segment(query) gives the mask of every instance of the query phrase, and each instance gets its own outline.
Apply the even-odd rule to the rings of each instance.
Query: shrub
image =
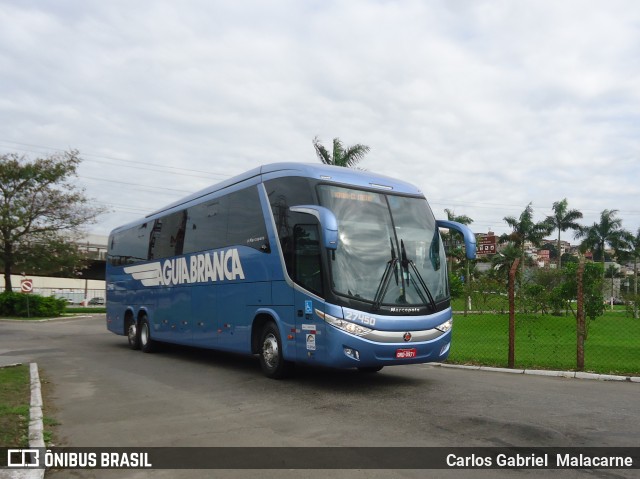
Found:
[[[4,292],[0,294],[0,316],[6,316],[29,317],[54,317],[62,315],[66,309],[66,300],[53,297],[45,297],[35,294],[28,294],[9,292]]]

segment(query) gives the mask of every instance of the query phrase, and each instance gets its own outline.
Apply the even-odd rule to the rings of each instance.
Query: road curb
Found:
[[[30,413],[29,434],[29,443],[31,448],[45,448],[44,438],[43,415],[43,404],[40,381],[37,363],[30,363],[31,395]],[[45,468],[37,469],[29,470],[26,477],[29,479],[44,479]]]
[[[529,369],[515,369],[468,365],[462,365],[439,363],[431,363],[435,366],[438,366],[446,368],[459,369],[476,370],[494,372],[543,376],[594,380],[605,381],[622,381],[640,383],[640,377],[634,376],[623,376],[570,371],[535,370]]]

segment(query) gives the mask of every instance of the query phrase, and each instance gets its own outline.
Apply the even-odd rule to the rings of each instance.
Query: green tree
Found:
[[[601,213],[599,222],[587,227],[583,227],[576,233],[576,238],[583,238],[581,245],[582,251],[591,250],[601,256],[602,270],[604,275],[605,251],[607,244],[615,250],[620,250],[624,248],[624,231],[622,228],[622,219],[617,217],[618,210],[609,210],[605,209]]]
[[[605,308],[602,296],[604,271],[602,265],[594,263],[586,263],[584,266],[583,284],[584,302],[584,310],[585,316],[588,321],[592,321],[603,314]],[[562,287],[563,289],[563,298],[567,301],[573,301],[577,299],[577,272],[580,265],[576,263],[567,264],[563,270],[565,277]],[[572,309],[573,315],[577,314]]]
[[[313,140],[313,144],[317,155],[321,162],[325,164],[330,165],[355,168],[358,164],[370,150],[369,146],[358,144],[349,147],[345,147],[339,138],[333,138],[333,151],[329,152],[320,142],[317,136]]]
[[[558,230],[557,244],[557,266],[559,270],[561,267],[561,233],[570,229],[572,230],[579,231],[581,226],[576,220],[581,219],[584,215],[579,211],[574,209],[568,210],[568,202],[565,197],[563,200],[554,202],[552,207],[554,214],[550,216],[548,216],[546,220],[551,227],[552,225],[552,231],[556,229]]]
[[[638,263],[640,259],[640,229],[639,227],[635,235],[630,232],[626,231],[622,233],[622,243],[620,252],[622,257],[625,259],[629,259],[633,260],[634,266],[634,295],[638,295],[637,281],[638,279]]]
[[[465,268],[464,279],[467,286],[467,298],[465,302],[465,316],[470,306],[469,286],[471,283],[471,261],[467,259],[462,244],[459,239],[463,236],[456,232],[451,231],[442,235],[444,244],[447,248],[449,274],[450,278],[453,276],[454,260],[464,263]],[[473,223],[473,219],[465,215],[456,215],[454,211],[449,209],[445,209],[448,221],[454,221],[466,225]],[[450,280],[450,287],[453,295],[453,284]]]
[[[539,222],[537,223],[533,221],[533,212],[532,203],[529,203],[525,209],[518,218],[512,217],[505,217],[504,221],[512,228],[512,232],[508,234],[504,234],[499,238],[500,243],[510,243],[520,249],[521,257],[521,267],[524,268],[525,262],[525,246],[526,242],[531,242],[534,246],[539,247],[546,236],[552,232],[551,225],[546,221]]]
[[[499,277],[505,281],[505,285],[507,284],[510,269],[515,260],[521,256],[522,252],[521,248],[517,245],[513,243],[507,243],[500,251],[491,258],[492,269],[497,275]],[[506,288],[504,285],[503,289]]]
[[[69,262],[69,254],[73,254],[74,248],[68,245],[82,227],[95,221],[96,216],[105,210],[90,206],[83,190],[73,183],[81,159],[77,150],[71,150],[31,161],[23,156],[8,154],[0,155],[0,265],[4,270],[5,290],[12,291],[11,275],[15,268],[26,266],[35,267],[39,265],[46,270]]]

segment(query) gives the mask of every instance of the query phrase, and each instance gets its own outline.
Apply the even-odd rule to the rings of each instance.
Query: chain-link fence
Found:
[[[449,362],[519,368],[591,371],[601,373],[640,375],[640,320],[638,316],[638,303],[631,298],[624,304],[604,304],[600,265],[573,265],[560,271],[552,270],[518,268],[517,262],[508,277],[484,276],[469,282],[463,298],[453,300],[454,318],[453,339]]]

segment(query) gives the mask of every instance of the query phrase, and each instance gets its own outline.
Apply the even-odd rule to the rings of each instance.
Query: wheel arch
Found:
[[[251,330],[251,354],[257,354],[260,350],[260,335],[265,325],[269,322],[274,322],[280,332],[281,338],[283,335],[281,321],[278,314],[273,309],[259,309],[256,313],[253,320]]]
[[[138,310],[137,319],[138,323],[143,317],[149,318],[149,314],[147,308],[145,307],[143,307]]]
[[[128,333],[129,323],[134,320],[135,315],[133,309],[129,307],[125,311],[123,319],[123,335],[127,335]]]
[[[148,310],[144,307],[139,309],[137,315],[134,313],[134,308],[130,306],[126,308],[124,315],[123,328],[123,334],[126,336],[128,332],[128,328],[129,322],[135,320],[136,326],[138,326],[140,321],[143,317],[149,317]]]

